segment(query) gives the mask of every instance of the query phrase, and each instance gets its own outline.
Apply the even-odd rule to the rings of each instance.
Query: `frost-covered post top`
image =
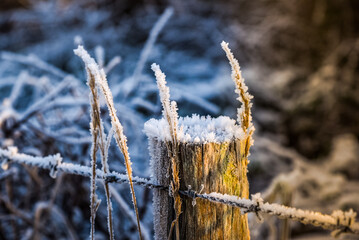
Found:
[[[174,199],[169,199],[169,194],[159,190],[154,190],[154,213],[155,239],[173,239],[172,232],[176,233],[176,239],[234,239],[249,240],[250,236],[249,232],[247,215],[234,208],[226,209],[208,202],[201,202],[196,204],[190,199],[180,197],[179,192],[190,188],[198,192],[219,192],[223,194],[231,194],[243,198],[249,198],[249,186],[247,176],[247,170],[249,149],[253,142],[251,137],[254,130],[252,123],[250,96],[241,74],[238,62],[234,57],[227,44],[222,42],[223,48],[232,67],[232,78],[236,86],[236,92],[242,108],[238,109],[238,120],[236,121],[224,116],[216,118],[197,116],[178,118],[176,101],[170,101],[170,92],[166,84],[166,76],[156,63],[151,66],[156,78],[161,102],[163,107],[163,118],[159,120],[152,119],[145,123],[144,130],[149,140],[149,150],[151,157],[152,178],[156,184],[170,186],[170,195]],[[219,222],[216,216],[223,216],[222,221]],[[176,213],[172,215],[172,205]],[[231,231],[223,231],[223,229],[231,229]],[[211,209],[211,214],[208,214],[208,209]],[[173,172],[170,179],[169,172]]]
[[[178,132],[177,134],[178,142],[185,143],[196,143],[200,144],[211,143],[223,143],[232,141],[236,139],[242,140],[246,137],[241,127],[237,124],[235,120],[225,116],[221,116],[217,118],[213,118],[209,116],[200,116],[195,114],[190,117],[180,117],[178,123]],[[144,131],[149,139],[156,139],[159,141],[167,142],[171,140],[170,132],[166,120],[162,118],[161,120],[151,119],[144,124]]]
[[[183,191],[190,189],[194,191],[207,193],[214,192],[233,195],[243,198],[248,198],[249,192],[249,186],[246,174],[248,161],[244,155],[247,136],[240,125],[236,121],[225,116],[214,118],[195,115],[191,117],[179,117],[178,122],[177,141],[178,145],[173,150],[168,121],[163,118],[158,120],[152,119],[145,123],[144,130],[149,140],[149,149],[151,160],[152,181],[157,184],[165,186],[173,186],[169,172],[173,164],[170,151],[176,151],[179,171],[178,175],[179,189]],[[182,198],[182,211],[179,223],[180,235],[179,239],[232,239],[249,240],[249,235],[247,215],[243,214],[236,208],[224,208],[216,204],[205,201],[194,201],[189,198]],[[175,216],[171,215],[173,207],[172,200],[167,192],[155,189],[153,194],[155,235],[155,239],[167,239],[172,222]],[[218,221],[217,216],[221,216],[224,221]],[[231,231],[223,231],[223,229],[231,229]],[[211,208],[211,215],[207,212]]]

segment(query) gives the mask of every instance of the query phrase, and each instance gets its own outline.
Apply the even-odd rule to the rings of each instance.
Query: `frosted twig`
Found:
[[[108,74],[114,67],[120,63],[121,63],[121,57],[119,56],[114,56],[116,57],[112,58],[104,68],[105,73]]]
[[[32,226],[33,226],[33,217],[29,214],[26,212],[19,209],[6,197],[0,196],[0,202],[3,202],[8,211],[12,213],[17,221],[20,219],[24,221],[27,225]],[[38,228],[40,228],[39,230],[44,233],[47,234],[49,233],[47,229],[41,226]]]
[[[87,106],[88,102],[88,100],[83,98],[70,98],[64,97],[62,98],[58,98],[55,100],[49,102],[42,106],[39,110],[40,111],[43,113],[49,110],[50,110],[63,107],[82,107]]]
[[[86,69],[88,77],[87,84],[89,86],[90,90],[91,115],[90,130],[92,137],[91,160],[91,167],[92,171],[91,178],[91,194],[90,199],[91,203],[90,207],[91,211],[91,240],[95,239],[95,222],[97,198],[96,191],[96,153],[99,146],[103,152],[104,143],[103,134],[103,125],[101,120],[100,111],[100,107],[96,84],[95,82],[95,78],[91,71],[87,67]],[[109,224],[110,239],[114,239],[113,238],[112,224]],[[103,165],[103,172],[107,171],[106,164],[102,163]],[[109,200],[107,197],[107,203]]]
[[[39,111],[41,111],[43,106],[45,105],[52,99],[56,96],[63,90],[71,85],[73,81],[73,78],[69,77],[67,77],[60,83],[49,93],[37,101],[22,114],[16,123],[17,126],[22,123],[26,121],[32,116]]]
[[[7,178],[8,177],[18,174],[16,173],[18,172],[16,168],[10,168],[10,169],[5,171],[5,172],[0,173],[0,181]]]
[[[241,198],[234,196],[216,193],[202,194],[196,193],[195,191],[189,190],[184,191],[180,190],[179,193],[184,196],[192,198],[201,198],[212,202],[240,208],[248,212],[259,212],[266,213],[277,216],[281,218],[287,218],[307,224],[309,224],[332,230],[341,230],[349,233],[353,233],[359,235],[359,223],[354,220],[355,212],[350,211],[344,214],[343,212],[336,212],[332,215],[322,214],[322,213],[288,207],[282,205],[263,202],[257,198],[253,200]],[[10,150],[0,149],[0,159],[6,159],[13,162],[34,166],[44,169],[50,169],[53,165],[57,155],[42,157],[36,157],[24,154],[11,152]],[[89,177],[91,176],[91,168],[89,167],[76,164],[62,162],[57,165],[57,170],[67,173]],[[96,172],[97,179],[108,182],[124,183],[128,183],[129,181],[126,175],[115,172],[105,174],[102,170],[97,169]],[[133,184],[153,189],[152,188],[168,191],[168,186],[164,186],[156,184],[148,180],[134,176],[133,179]]]
[[[131,162],[128,150],[127,139],[123,132],[123,127],[118,118],[116,114],[116,110],[114,106],[113,98],[112,93],[109,87],[104,70],[99,68],[94,59],[90,57],[90,56],[82,46],[79,46],[75,51],[74,49],[75,54],[82,58],[85,63],[86,67],[91,74],[93,76],[97,86],[100,88],[105,98],[106,103],[108,108],[112,126],[114,129],[114,136],[115,140],[123,155],[125,160],[126,170],[128,177],[130,185],[134,207],[136,213],[138,225],[138,231],[141,240],[141,230],[138,212],[136,199],[132,181],[132,171]]]
[[[68,144],[88,144],[88,145],[92,143],[92,139],[91,137],[77,136],[79,137],[65,136],[56,132],[51,131],[45,128],[40,129],[40,128],[33,126],[29,126],[29,128],[42,134],[59,142],[62,142]]]
[[[29,77],[27,72],[21,72],[13,86],[10,96],[8,98],[9,101],[12,107],[13,107],[15,101],[19,96],[21,92],[22,87],[23,87],[26,80],[26,78],[28,78]]]
[[[170,97],[169,88],[165,85],[167,84],[166,79],[166,75],[163,73],[158,65],[154,63],[151,67],[155,74],[157,82],[157,85],[159,90],[160,98],[163,108],[163,116],[166,120],[168,124],[169,129],[172,142],[176,145],[177,143],[177,129],[178,119],[176,103],[175,101],[170,102]]]
[[[137,224],[136,217],[133,213],[130,208],[125,201],[114,187],[110,185],[109,188],[112,195],[118,204],[122,211],[132,222],[135,226]],[[144,224],[141,224],[142,228],[141,226],[143,240],[147,240],[151,239],[150,235],[150,231],[145,227],[144,228]]]
[[[237,99],[243,104],[237,111],[237,121],[240,123],[244,133],[246,134],[247,139],[246,137],[244,156],[247,157],[249,156],[249,149],[253,144],[252,135],[255,129],[253,125],[252,120],[251,110],[252,104],[250,101],[253,97],[248,92],[248,88],[245,84],[241,72],[240,67],[238,61],[234,56],[228,46],[228,43],[222,41],[221,45],[226,54],[232,69],[232,74],[231,76],[236,86],[235,92],[240,96]]]
[[[95,191],[96,187],[95,183],[96,177],[96,156],[97,148],[99,147],[101,154],[102,169],[104,173],[108,172],[109,168],[107,160],[108,152],[108,147],[105,142],[106,140],[103,123],[101,117],[101,113],[98,92],[95,76],[88,66],[86,69],[88,77],[87,84],[90,88],[91,116],[91,120],[90,127],[93,139],[92,142],[92,162],[91,167],[92,167],[91,188],[91,238],[94,239],[94,234],[95,202],[96,196]],[[109,189],[108,183],[106,181],[104,185],[106,195],[108,218],[108,228],[110,239],[113,240],[114,238],[112,211],[111,195]],[[104,56],[103,48],[99,47],[96,52],[97,52],[97,57],[102,63],[103,66]]]
[[[178,151],[178,139],[177,135],[178,129],[178,122],[177,105],[175,101],[170,102],[170,96],[169,89],[166,85],[166,77],[157,64],[152,64],[151,67],[155,74],[159,91],[160,97],[162,103],[163,109],[163,116],[167,121],[170,133],[171,139],[171,143],[166,143],[169,157],[171,162],[172,175],[171,188],[171,193],[174,199],[174,206],[176,217],[173,221],[170,229],[168,239],[172,238],[171,237],[172,231],[174,226],[176,226],[176,236],[177,240],[179,240],[179,225],[178,221],[181,213],[181,199],[179,195],[180,182],[179,181],[179,165],[177,153]]]
[[[104,67],[105,57],[105,52],[103,47],[101,46],[96,46],[95,49],[95,57],[98,64],[100,68],[103,68]]]
[[[221,45],[226,54],[232,69],[232,78],[237,87],[235,91],[239,96],[237,99],[243,104],[239,110],[238,108],[238,114],[237,118],[242,127],[244,132],[248,134],[254,131],[254,127],[252,123],[251,108],[253,104],[249,102],[253,97],[247,92],[248,88],[245,84],[241,72],[239,64],[237,59],[233,55],[233,54],[229,48],[227,43],[223,41]]]
[[[57,217],[53,219],[58,219],[64,224],[65,228],[67,231],[69,239],[75,240],[79,239],[78,238],[75,231],[71,225],[69,221],[65,216],[62,210],[57,207],[56,205],[52,205],[51,203],[47,202],[38,202],[35,207],[34,214],[34,219],[35,217],[34,224],[33,239],[38,239],[37,232],[41,225],[40,222],[42,214],[43,211],[47,211],[56,215]]]
[[[50,100],[56,97],[61,91],[70,86],[74,79],[70,78],[66,78],[47,94],[33,104],[23,113],[18,113],[13,107],[13,103],[20,93],[20,89],[23,84],[16,84],[13,89],[9,99],[4,100],[4,106],[0,106],[0,109],[4,109],[3,110],[0,115],[0,126],[4,120],[14,116],[16,122],[10,127],[16,128],[28,120],[37,113],[43,111],[47,110],[52,107],[57,106],[54,102]],[[21,77],[21,75],[19,82],[24,82],[20,80],[25,76]]]
[[[139,82],[139,78],[143,70],[145,64],[150,54],[152,48],[159,34],[169,19],[173,14],[174,11],[172,7],[168,7],[162,14],[153,27],[143,49],[142,49],[139,60],[137,63],[132,79],[130,83],[130,87],[127,94],[129,94],[132,90],[136,88]]]
[[[29,55],[27,56],[10,52],[2,51],[0,57],[5,60],[6,60],[20,63],[36,67],[37,68],[48,72],[58,77],[63,78],[70,76],[70,75],[58,68],[42,60],[36,56],[34,55]]]

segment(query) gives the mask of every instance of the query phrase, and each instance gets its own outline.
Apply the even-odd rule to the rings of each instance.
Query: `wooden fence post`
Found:
[[[229,141],[220,142],[216,141],[213,142],[204,140],[199,142],[197,137],[197,140],[183,141],[179,140],[178,155],[179,159],[180,187],[181,191],[190,188],[195,191],[205,193],[216,192],[224,194],[236,195],[242,198],[249,198],[249,187],[247,177],[247,166],[248,162],[245,152],[246,140],[233,138]],[[241,214],[240,210],[237,208],[214,203],[201,199],[194,200],[188,197],[182,196],[182,212],[179,219],[180,229],[180,239],[250,239],[248,225],[247,214]],[[145,130],[149,138],[149,144],[153,181],[158,184],[169,186],[171,178],[171,173],[169,169],[170,162],[167,150],[167,144],[172,144],[169,142],[165,142],[162,137],[152,133],[147,133],[152,129],[156,123],[160,125],[160,121],[153,121],[148,125],[152,125],[150,128],[145,126]],[[167,239],[172,221],[175,217],[173,206],[173,200],[168,191],[160,190],[154,190],[153,202],[154,208],[155,239]],[[212,132],[217,132],[226,131],[226,129],[216,129]],[[196,139],[194,135],[191,139]],[[175,239],[174,234],[171,239]],[[163,134],[160,130],[159,135]]]

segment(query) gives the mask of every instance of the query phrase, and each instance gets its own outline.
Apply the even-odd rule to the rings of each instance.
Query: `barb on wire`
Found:
[[[244,211],[257,213],[259,212],[277,216],[281,218],[290,219],[301,222],[305,224],[309,224],[342,233],[351,233],[359,235],[359,223],[355,221],[356,213],[352,210],[344,212],[339,210],[335,211],[330,215],[312,211],[298,209],[277,204],[264,202],[259,194],[252,195],[252,199],[245,199],[235,196],[217,193],[201,194],[192,190],[178,191],[182,196],[186,196],[192,198],[201,198],[215,203],[219,203],[240,208]],[[17,153],[16,148],[11,148],[8,150],[0,149],[0,161],[9,161],[28,165],[50,170],[55,166],[58,171],[87,177],[91,177],[91,168],[86,166],[59,161],[59,154],[45,157],[36,157],[24,154]],[[127,175],[116,172],[105,173],[101,170],[97,168],[96,175],[98,180],[109,182],[122,183],[129,183]],[[143,187],[160,189],[168,191],[168,186],[164,186],[156,184],[147,179],[134,176],[132,180],[134,185],[138,185]]]

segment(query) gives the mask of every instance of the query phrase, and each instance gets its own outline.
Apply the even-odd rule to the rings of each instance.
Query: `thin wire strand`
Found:
[[[279,204],[263,203],[261,198],[244,199],[237,196],[224,195],[218,193],[202,194],[191,190],[179,191],[182,196],[186,196],[192,198],[201,198],[215,203],[219,203],[240,208],[245,212],[264,213],[277,216],[281,218],[290,219],[301,222],[305,224],[309,224],[331,230],[335,230],[344,233],[351,233],[359,235],[359,223],[355,221],[355,212],[347,212],[335,211],[332,215],[322,214],[322,213],[288,207]],[[36,157],[24,154],[20,154],[12,148],[8,150],[0,149],[0,158],[5,162],[14,162],[33,166],[52,171],[60,171],[71,174],[79,175],[87,177],[91,177],[91,167],[70,163],[64,163],[58,160],[60,155],[41,157]],[[129,183],[127,175],[116,172],[105,173],[101,170],[97,168],[96,172],[97,180],[115,183]],[[156,189],[168,191],[168,186],[156,184],[147,179],[134,176],[132,180],[133,184],[152,189]],[[350,213],[354,218],[346,217],[345,213]],[[342,218],[338,212],[344,214]]]

